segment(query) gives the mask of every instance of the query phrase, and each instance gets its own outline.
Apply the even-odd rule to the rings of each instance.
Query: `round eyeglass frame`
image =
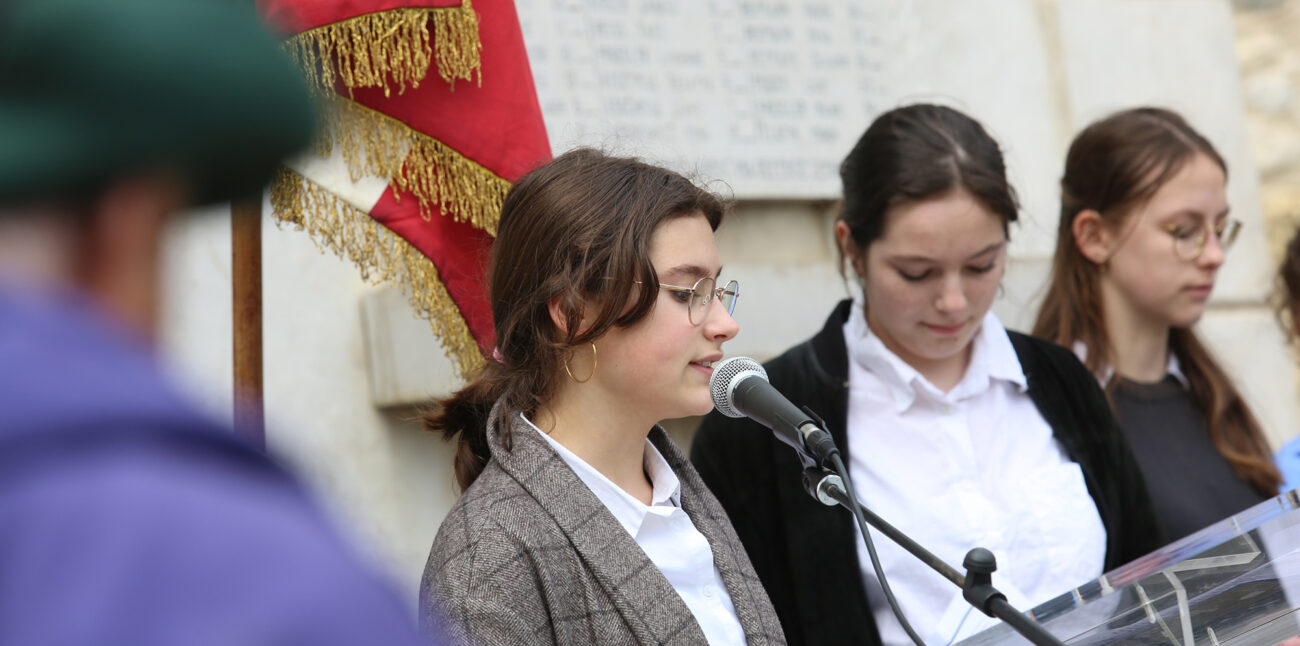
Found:
[[[691,295],[688,304],[688,319],[692,325],[701,325],[707,318],[709,309],[715,297],[722,303],[729,316],[733,313],[739,294],[739,285],[737,280],[731,280],[722,287],[717,287],[716,281],[709,277],[701,277],[691,288],[659,283],[659,287],[664,290],[677,293],[687,293]]]
[[[1175,224],[1165,225],[1164,230],[1172,236],[1175,254],[1184,261],[1193,261],[1199,258],[1203,253],[1212,230],[1224,252],[1229,250],[1239,234],[1242,227],[1242,221],[1235,219],[1227,219],[1219,226],[1208,228],[1198,225],[1199,235],[1191,236],[1180,236],[1178,232],[1180,227]]]

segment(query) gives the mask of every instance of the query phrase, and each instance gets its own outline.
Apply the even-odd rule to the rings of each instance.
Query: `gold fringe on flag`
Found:
[[[405,123],[342,97],[331,100],[333,108],[325,111],[326,127],[317,146],[322,156],[328,156],[334,145],[339,145],[354,182],[365,175],[389,177],[399,190],[411,192],[419,202],[421,214],[428,219],[435,204],[458,221],[467,221],[495,237],[503,201],[511,183],[439,141],[409,127]]]
[[[360,87],[381,87],[388,97],[394,83],[401,94],[407,87],[417,87],[427,74],[431,59],[436,61],[439,75],[454,88],[457,79],[469,81],[475,74],[481,87],[481,43],[478,30],[478,19],[470,0],[466,0],[458,7],[404,8],[366,14],[306,31],[286,40],[285,48],[304,71],[310,84],[332,93],[338,79],[349,90]],[[429,19],[433,22],[433,44],[430,43]]]
[[[404,292],[418,315],[427,320],[463,379],[468,381],[482,369],[485,360],[463,317],[441,281],[435,264],[417,249],[365,213],[290,169],[282,167],[271,182],[272,217],[307,232],[321,249],[327,248],[357,265],[364,280],[373,284],[392,281]]]
[[[470,80],[470,73],[476,73],[478,87],[482,86],[481,61],[481,41],[479,37],[478,18],[471,5],[471,0],[464,0],[459,8],[438,9],[434,11],[434,44],[440,76],[454,89],[456,79]]]

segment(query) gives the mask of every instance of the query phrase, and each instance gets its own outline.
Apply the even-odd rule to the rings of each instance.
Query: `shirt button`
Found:
[[[713,585],[709,585],[704,586],[702,591],[704,596],[707,598],[712,599],[715,597],[716,591]]]
[[[949,404],[944,404],[941,409],[944,415],[948,415],[953,413],[953,407]]]

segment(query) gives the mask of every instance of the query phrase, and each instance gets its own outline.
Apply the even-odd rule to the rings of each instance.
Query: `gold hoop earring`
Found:
[[[597,353],[595,344],[591,341],[591,345],[593,352],[593,368],[587,379],[579,380],[574,377],[571,372],[567,362],[567,352],[563,362],[566,372],[571,380],[578,384],[584,384],[590,381],[594,376],[597,366]]]

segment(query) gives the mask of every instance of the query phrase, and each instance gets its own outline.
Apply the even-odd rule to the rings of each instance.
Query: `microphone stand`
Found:
[[[849,510],[961,589],[966,600],[978,610],[987,615],[1001,620],[1031,642],[1040,646],[1065,646],[1062,641],[1048,632],[1042,625],[1015,609],[991,583],[991,575],[996,569],[996,559],[989,550],[977,547],[968,552],[963,563],[967,573],[963,575],[860,503],[847,491],[841,476],[825,468],[811,466],[804,469],[803,480],[805,488],[815,499],[829,506],[840,505]],[[836,468],[846,472],[840,460],[836,459]]]

